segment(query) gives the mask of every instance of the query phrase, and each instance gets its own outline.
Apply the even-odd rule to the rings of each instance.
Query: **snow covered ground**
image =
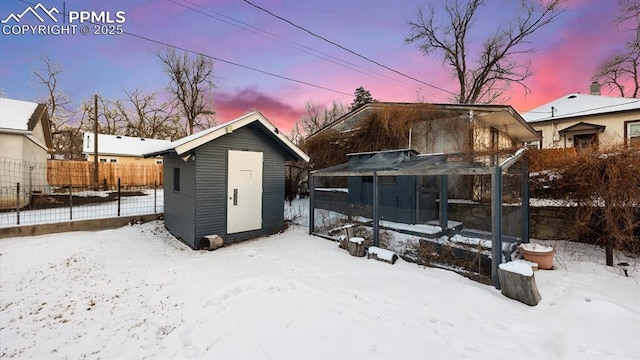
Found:
[[[192,251],[168,234],[160,221],[111,230],[67,233],[0,240],[0,358],[72,359],[218,359],[419,359],[640,359],[640,273],[635,260],[619,259],[632,263],[626,278],[620,269],[605,267],[603,251],[586,245],[563,242],[545,242],[557,247],[555,270],[534,272],[543,301],[534,308],[504,297],[496,290],[445,270],[426,268],[400,260],[395,265],[350,256],[334,242],[305,234],[308,228],[295,226],[281,234],[242,243],[212,251]]]

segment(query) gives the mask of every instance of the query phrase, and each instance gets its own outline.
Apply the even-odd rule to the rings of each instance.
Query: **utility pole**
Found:
[[[94,190],[98,191],[98,96],[97,93],[94,97],[94,122],[93,126],[94,134],[94,170],[93,174],[94,184]]]

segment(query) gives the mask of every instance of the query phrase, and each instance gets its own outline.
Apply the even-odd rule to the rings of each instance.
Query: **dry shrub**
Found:
[[[557,187],[566,200],[576,201],[578,205],[575,233],[576,239],[584,240],[584,238],[598,244],[605,246],[607,265],[613,265],[613,250],[640,252],[640,151],[636,149],[626,149],[620,146],[610,148],[605,151],[588,151],[577,156],[563,168],[562,176],[557,181]]]
[[[491,262],[490,258],[482,255],[480,248],[473,249],[471,246],[468,250],[454,247],[448,244],[441,244],[424,239],[420,239],[417,251],[418,257],[418,263],[430,266],[442,266],[455,269],[462,274],[475,280],[485,283],[490,283],[491,269]]]
[[[301,142],[301,147],[311,158],[313,169],[320,169],[344,163],[347,159],[346,155],[350,153],[400,149],[408,148],[408,133],[415,123],[425,121],[447,117],[445,112],[437,110],[435,106],[427,104],[415,104],[401,107],[390,107],[374,108],[347,132],[341,132],[331,129],[317,134]]]
[[[568,148],[560,148],[538,149],[532,149],[528,150],[529,172],[538,172],[546,170],[555,169],[562,167],[578,155],[574,147]]]

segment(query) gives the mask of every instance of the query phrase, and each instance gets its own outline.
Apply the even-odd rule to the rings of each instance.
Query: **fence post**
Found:
[[[70,216],[70,220],[73,220],[73,210],[72,212],[73,205],[72,188],[72,184],[70,184],[69,187],[69,198]]]
[[[157,213],[157,180],[154,180],[154,214]]]
[[[17,186],[16,199],[16,203],[17,225],[20,225],[20,184],[18,181]]]
[[[118,177],[117,182],[117,198],[118,196],[117,205],[117,214],[118,218],[120,216],[121,208],[121,179],[122,178]]]

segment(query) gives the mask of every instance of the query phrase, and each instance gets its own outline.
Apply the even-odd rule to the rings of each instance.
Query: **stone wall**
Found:
[[[531,207],[529,215],[530,237],[542,240],[552,240],[569,239],[574,228],[575,224],[575,213],[576,209],[572,207]],[[474,229],[490,232],[492,224],[491,209],[491,204],[478,204],[450,203],[448,206],[448,213],[449,219],[462,222],[464,227]],[[503,207],[503,226],[506,235],[519,237],[522,221],[518,211],[520,207]]]
[[[542,240],[567,239],[571,239],[576,225],[576,207],[532,207],[530,210],[529,223],[530,221],[530,237]]]

